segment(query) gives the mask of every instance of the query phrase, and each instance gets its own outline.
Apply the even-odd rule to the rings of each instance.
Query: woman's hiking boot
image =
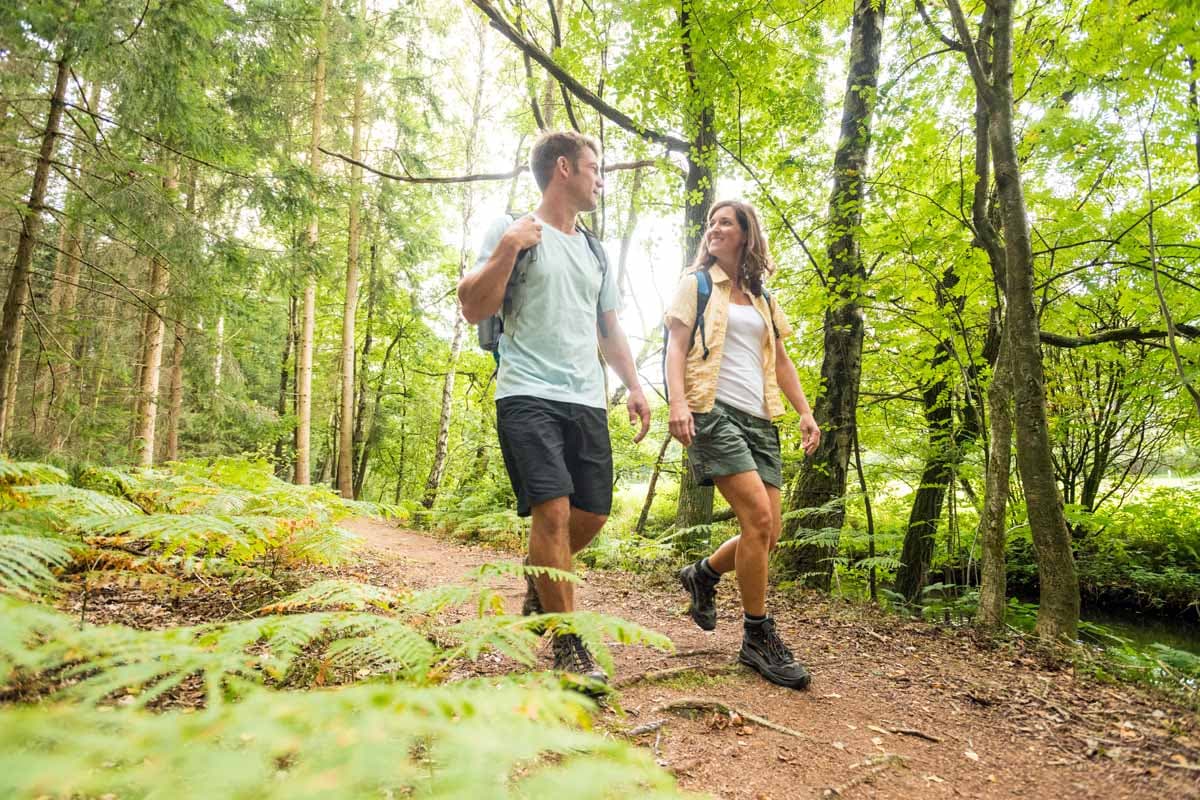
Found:
[[[607,675],[595,662],[589,650],[577,634],[571,633],[561,633],[553,636],[552,643],[555,670],[579,675],[591,682],[603,684],[607,684]]]
[[[768,616],[760,621],[746,620],[742,645],[739,655],[739,661],[757,671],[770,682],[787,688],[806,689],[810,682],[810,676],[806,668],[797,662],[791,652],[777,633],[774,619]]]
[[[540,615],[544,613],[538,593],[533,575],[526,571],[524,575],[526,586],[526,592],[522,607],[522,616]],[[530,563],[526,557],[523,562],[523,566],[528,567]]]
[[[679,580],[685,591],[689,593],[691,601],[688,611],[689,615],[700,628],[707,631],[715,630],[717,615],[715,602],[716,592],[719,576],[714,578],[705,571],[700,562],[684,567],[678,574]]]

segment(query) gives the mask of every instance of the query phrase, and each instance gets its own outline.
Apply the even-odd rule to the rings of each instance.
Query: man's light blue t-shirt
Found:
[[[620,303],[614,268],[609,268],[602,279],[601,267],[582,233],[569,235],[544,223],[541,242],[533,259],[525,258],[518,264],[509,313],[503,313],[504,331],[497,348],[500,357],[495,399],[513,396],[527,396],[606,409],[604,371],[597,354],[597,311],[615,311]],[[484,265],[513,219],[504,216],[492,224],[481,243],[476,266]]]

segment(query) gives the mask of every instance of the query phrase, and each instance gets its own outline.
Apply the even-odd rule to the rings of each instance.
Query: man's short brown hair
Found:
[[[566,132],[548,132],[541,135],[532,146],[529,166],[540,191],[544,191],[549,184],[559,157],[566,157],[574,169],[578,169],[578,159],[584,147],[588,147],[599,157],[601,152],[599,142],[592,137],[571,131]]]

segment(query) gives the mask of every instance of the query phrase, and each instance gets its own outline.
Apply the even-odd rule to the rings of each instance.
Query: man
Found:
[[[594,139],[569,131],[541,135],[531,150],[531,171],[543,197],[533,214],[516,219],[502,218],[485,235],[475,269],[462,279],[457,291],[465,319],[474,323],[503,311],[504,331],[498,347],[499,363],[496,387],[497,425],[501,448],[521,516],[532,516],[527,564],[570,571],[573,555],[588,545],[604,525],[612,505],[612,454],[608,431],[604,371],[597,348],[628,389],[628,417],[642,426],[634,441],[640,441],[649,429],[650,412],[626,338],[617,317],[619,294],[613,269],[603,270],[585,235],[576,228],[577,215],[595,209],[603,182],[599,165],[600,146]],[[573,584],[541,576],[528,578],[523,614],[574,611]],[[607,679],[576,634],[559,634],[553,642],[555,668],[599,680]],[[516,273],[508,302],[504,298],[515,268]]]

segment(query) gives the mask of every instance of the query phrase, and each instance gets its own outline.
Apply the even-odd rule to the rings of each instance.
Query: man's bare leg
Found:
[[[529,544],[529,565],[544,566],[566,571],[571,569],[571,550],[570,527],[571,511],[568,498],[564,496],[544,502],[533,507]],[[573,584],[566,581],[553,580],[549,576],[541,575],[534,578],[543,609],[548,613],[570,611],[574,610]]]
[[[607,519],[607,515],[594,514],[575,507],[571,507],[569,528],[570,534],[570,547],[572,555],[576,554],[588,546],[602,528]]]

